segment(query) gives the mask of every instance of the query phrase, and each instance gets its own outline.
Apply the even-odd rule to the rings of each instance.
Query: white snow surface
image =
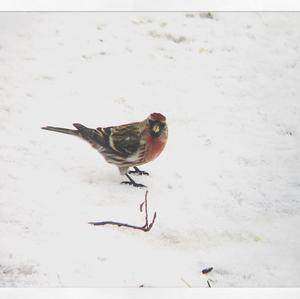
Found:
[[[213,287],[300,287],[300,240],[299,236],[300,214],[300,154],[299,149],[300,119],[300,14],[294,13],[131,13],[0,13],[0,285],[11,287],[139,287],[207,287],[207,278]],[[148,185],[149,218],[156,210],[157,218],[151,231],[147,232],[112,226],[91,226],[87,222],[111,220],[143,226],[145,216],[138,211],[146,190],[119,184],[124,179],[115,166],[109,164],[88,144],[72,136],[41,130],[41,126],[49,125],[72,128],[72,123],[78,122],[90,127],[108,126],[143,120],[153,111],[166,115],[169,128],[169,142],[160,158],[140,168],[150,172],[151,176],[135,177],[136,181]],[[205,275],[200,272],[207,267],[214,267],[213,271]]]

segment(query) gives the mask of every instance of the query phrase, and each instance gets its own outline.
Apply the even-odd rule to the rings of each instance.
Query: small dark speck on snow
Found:
[[[213,269],[213,267],[208,267],[210,268],[206,268],[202,270],[202,274],[206,274],[212,271]]]

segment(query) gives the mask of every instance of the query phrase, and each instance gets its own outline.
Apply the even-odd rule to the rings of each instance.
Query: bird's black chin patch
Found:
[[[157,138],[161,135],[161,131],[156,132],[152,131],[151,130],[150,134],[152,138]]]

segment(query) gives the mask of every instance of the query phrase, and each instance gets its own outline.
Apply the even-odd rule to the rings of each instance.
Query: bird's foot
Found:
[[[127,174],[125,174],[129,181],[124,181],[120,183],[122,184],[126,184],[131,185],[135,187],[146,187],[145,185],[136,183],[129,175],[130,174],[125,173]]]
[[[122,184],[126,184],[131,185],[135,187],[147,187],[145,185],[137,183],[133,181],[124,181],[120,183]]]
[[[145,171],[140,170],[138,167],[134,167],[135,170],[132,170],[127,173],[131,174],[144,175],[150,176],[149,175],[149,173]]]

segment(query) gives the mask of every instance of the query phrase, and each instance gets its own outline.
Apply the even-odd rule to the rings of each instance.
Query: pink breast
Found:
[[[165,146],[165,142],[163,142],[158,138],[154,139],[151,137],[149,137],[148,141],[149,147],[147,152],[145,156],[145,162],[149,162],[149,161],[153,160],[161,153]]]

